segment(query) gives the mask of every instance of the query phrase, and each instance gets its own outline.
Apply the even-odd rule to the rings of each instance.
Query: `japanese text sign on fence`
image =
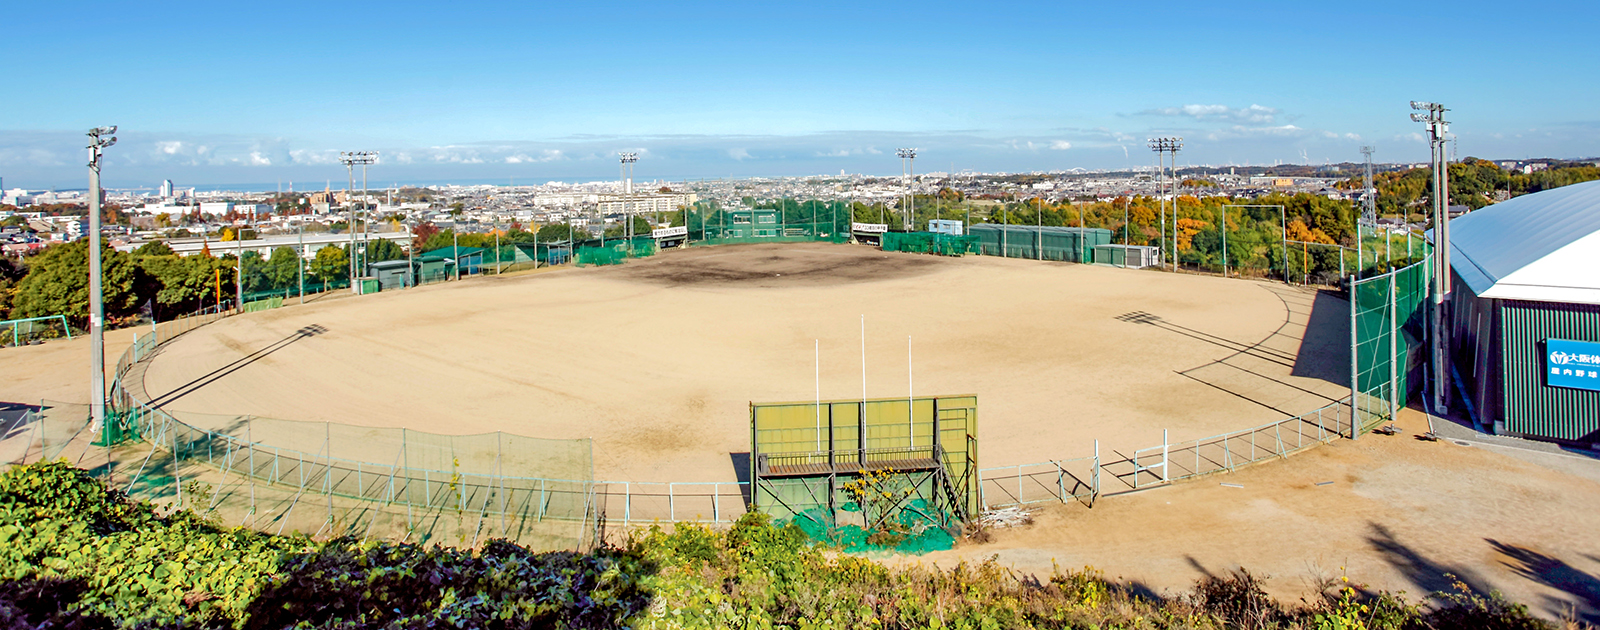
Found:
[[[1546,347],[1546,385],[1600,391],[1600,343],[1557,339],[1547,339],[1545,343]]]

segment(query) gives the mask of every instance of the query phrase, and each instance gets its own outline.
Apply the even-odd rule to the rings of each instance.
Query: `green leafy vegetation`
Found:
[[[893,568],[816,544],[795,524],[775,525],[763,514],[750,513],[725,532],[690,524],[642,529],[623,542],[588,552],[535,553],[503,541],[491,541],[474,550],[348,539],[321,541],[298,535],[278,536],[224,526],[185,510],[168,510],[130,501],[86,472],[60,461],[15,467],[0,475],[0,627],[115,628],[1091,628],[1541,629],[1558,627],[1493,594],[1476,593],[1463,585],[1421,603],[1335,581],[1321,598],[1287,607],[1265,594],[1261,577],[1242,571],[1202,579],[1190,594],[1162,599],[1136,584],[1111,582],[1094,570],[1056,571],[1046,579],[1016,573],[991,561],[943,569],[920,566]],[[203,494],[189,502],[203,507]]]

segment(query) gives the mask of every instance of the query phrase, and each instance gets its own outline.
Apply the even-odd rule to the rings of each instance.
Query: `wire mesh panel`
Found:
[[[1422,259],[1406,267],[1366,278],[1352,278],[1350,282],[1352,375],[1355,413],[1362,432],[1391,420],[1416,390],[1424,353],[1420,342],[1426,331],[1426,310],[1433,259],[1426,245],[1417,244]]]
[[[977,397],[961,396],[771,403],[751,403],[751,503],[780,518],[818,518],[832,526],[853,501],[842,491],[843,484],[873,475],[884,475],[882,482],[909,492],[941,521],[958,520],[979,510],[977,471]]]
[[[932,254],[950,256],[958,256],[978,252],[979,240],[977,236],[957,236],[948,234],[928,232],[887,232],[882,235],[881,246],[884,251],[891,251]]]
[[[1030,259],[1087,263],[1093,260],[1094,247],[1111,243],[1111,231],[1099,228],[1085,228],[1050,226],[1035,226],[992,224],[975,224],[968,228],[971,236],[977,240],[978,252],[985,255]]]

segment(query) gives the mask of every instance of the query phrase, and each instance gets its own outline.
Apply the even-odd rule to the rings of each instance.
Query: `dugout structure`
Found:
[[[950,531],[976,515],[980,508],[977,451],[977,397],[973,395],[763,403],[750,404],[752,446],[750,469],[752,506],[782,520],[804,520],[832,529],[845,525],[858,525],[869,531],[887,519],[919,520]],[[863,509],[850,495],[845,485],[871,476],[895,487],[899,497],[879,511]]]

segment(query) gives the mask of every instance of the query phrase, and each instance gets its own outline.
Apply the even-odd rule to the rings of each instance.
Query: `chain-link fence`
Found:
[[[16,405],[6,409],[0,409],[0,465],[16,465],[56,459],[64,457],[78,465],[95,465],[88,458],[90,445],[96,437],[91,428],[91,411],[89,405],[44,401],[37,405]]]
[[[1431,291],[1430,280],[1434,261],[1430,253],[1424,252],[1420,261],[1403,268],[1365,278],[1350,279],[1351,317],[1352,389],[1362,429],[1367,430],[1392,419],[1420,385],[1425,355],[1421,341],[1427,336],[1426,305]]]
[[[1050,226],[1037,226],[990,224],[975,224],[968,228],[969,235],[977,240],[979,253],[984,255],[1037,260],[1065,261],[1087,263],[1092,261],[1095,247],[1111,243],[1111,232],[1105,229]]]
[[[551,440],[500,433],[466,436],[448,436],[408,430],[284,420],[246,416],[176,412],[152,407],[142,385],[142,369],[161,345],[194,328],[228,314],[211,312],[158,325],[148,334],[139,336],[119,360],[112,395],[113,414],[104,435],[112,443],[134,438],[108,459],[117,482],[135,497],[180,504],[227,521],[280,532],[293,531],[323,535],[354,535],[471,545],[491,537],[505,538],[539,549],[583,548],[594,544],[598,519],[592,472],[592,446],[589,440]]]

